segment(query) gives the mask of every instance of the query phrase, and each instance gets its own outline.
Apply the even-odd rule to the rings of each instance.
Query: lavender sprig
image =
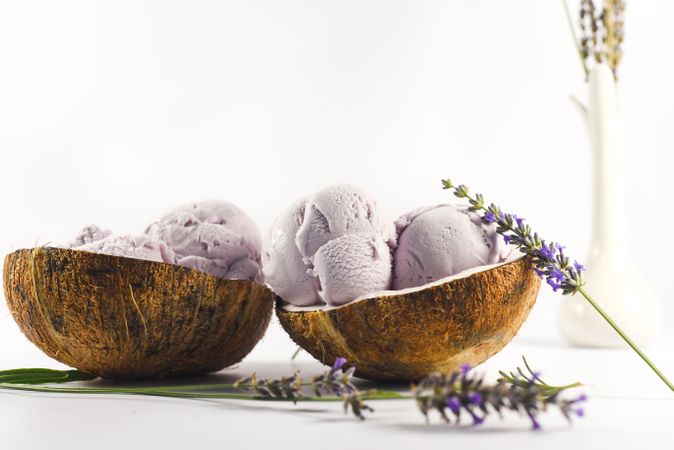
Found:
[[[250,377],[238,379],[233,386],[235,388],[256,393],[263,397],[282,399],[288,399],[296,403],[298,398],[302,396],[302,388],[303,384],[302,379],[297,371],[295,374],[289,377],[283,377],[279,379],[270,379],[266,378],[258,379],[255,373]]]
[[[485,208],[483,195],[477,193],[474,199],[469,194],[468,186],[462,185],[454,187],[450,180],[443,180],[444,189],[454,188],[454,193],[456,197],[468,199],[473,211],[485,211],[481,218],[485,223],[497,225],[497,232],[503,236],[505,242],[516,247],[531,258],[535,272],[549,284],[554,291],[561,290],[564,295],[576,293],[584,283],[582,276],[585,267],[576,261],[571,265],[569,258],[564,254],[564,246],[554,242],[547,242],[536,233],[532,233],[530,226],[524,223],[524,219],[512,214],[504,213],[501,208],[493,204]]]
[[[467,186],[463,185],[456,186],[448,178],[442,181],[443,189],[451,189],[456,197],[468,200],[473,211],[480,213],[483,221],[488,224],[496,223],[496,232],[502,235],[506,243],[513,245],[532,260],[532,267],[538,276],[545,279],[548,285],[555,291],[561,290],[564,295],[580,293],[597,312],[613,329],[640,357],[667,386],[670,390],[674,391],[674,385],[655,365],[644,353],[583,288],[584,284],[582,273],[585,269],[583,265],[576,261],[571,264],[570,259],[564,252],[564,246],[554,242],[548,242],[535,233],[528,224],[524,223],[524,219],[512,214],[504,213],[501,208],[492,203],[487,208],[482,194],[476,194],[472,197]]]
[[[286,399],[295,402],[303,396],[302,390],[304,386],[310,387],[317,398],[332,396],[342,398],[345,413],[350,410],[358,419],[365,420],[364,411],[374,411],[371,407],[364,403],[364,394],[357,389],[352,380],[356,367],[352,366],[345,370],[347,360],[342,357],[338,357],[331,368],[320,375],[314,376],[310,383],[304,383],[298,372],[291,376],[277,379],[259,378],[254,374],[250,377],[242,378],[236,381],[232,387],[257,394],[262,398],[275,399]],[[372,398],[377,396],[377,391],[370,391],[369,394]]]
[[[504,410],[522,413],[530,419],[534,430],[539,430],[541,426],[538,420],[538,415],[553,406],[558,408],[564,417],[570,421],[573,415],[580,417],[584,415],[584,410],[576,405],[587,400],[584,395],[571,399],[562,399],[557,391],[551,395],[547,392],[549,386],[539,383],[536,375],[525,380],[519,378],[511,381],[505,378],[499,379],[496,384],[490,385],[484,382],[483,376],[472,374],[470,367],[464,366],[461,371],[450,375],[432,374],[422,380],[413,390],[418,407],[428,423],[430,411],[436,411],[445,422],[451,423],[450,414],[454,417],[454,422],[459,424],[462,414],[471,417],[473,426],[481,425],[490,414],[496,413],[501,417]]]
[[[311,401],[342,402],[345,412],[351,411],[354,416],[363,420],[365,411],[374,411],[363,401],[372,400],[415,399],[421,411],[427,416],[429,411],[437,409],[450,421],[445,412],[448,408],[458,416],[462,410],[472,416],[476,424],[482,423],[490,408],[500,413],[502,409],[523,412],[534,418],[549,405],[557,405],[569,418],[573,412],[580,414],[572,405],[584,399],[565,400],[558,398],[558,394],[579,384],[556,387],[545,384],[538,378],[521,381],[527,377],[508,376],[503,373],[497,384],[491,386],[468,374],[470,367],[463,366],[460,372],[447,376],[432,375],[413,388],[411,393],[370,390],[366,392],[359,391],[351,380],[356,369],[352,366],[345,370],[347,359],[339,357],[330,369],[306,382],[302,381],[298,372],[290,376],[276,379],[258,378],[255,374],[232,383],[218,384],[148,387],[56,387],[48,384],[93,379],[89,375],[76,371],[55,371],[47,369],[18,369],[0,372],[0,389],[45,393],[103,395],[140,395],[192,399],[219,399],[275,401]],[[237,389],[254,394],[223,392],[229,389]],[[448,396],[444,402],[438,403],[442,391]],[[303,388],[312,390],[315,395],[304,395]],[[41,381],[36,378],[35,374],[46,377]],[[449,380],[455,380],[455,385],[450,386]],[[536,397],[530,397],[535,390]]]
[[[350,409],[353,415],[362,420],[366,419],[362,412],[366,411],[373,412],[373,408],[365,404],[363,400],[363,395],[355,386],[352,382],[352,377],[357,367],[353,366],[344,371],[344,367],[347,363],[346,358],[341,357],[337,357],[332,367],[321,375],[315,376],[312,380],[312,384],[315,395],[318,397],[325,395],[333,395],[342,397],[345,414]],[[375,393],[375,390],[370,393]]]
[[[546,383],[540,378],[540,373],[532,370],[524,356],[522,357],[527,373],[518,366],[515,371],[511,371],[507,373],[503,371],[499,371],[500,377],[498,380],[507,383],[524,388],[532,383],[537,385],[545,396],[550,396],[558,394],[564,390],[582,386],[582,384],[578,382],[562,386],[553,386]]]

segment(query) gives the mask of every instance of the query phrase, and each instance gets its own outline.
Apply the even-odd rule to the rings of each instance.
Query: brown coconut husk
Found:
[[[434,372],[448,374],[455,371],[463,364],[478,365],[502,349],[515,335],[527,317],[536,299],[540,286],[540,280],[531,269],[529,258],[521,258],[514,261],[412,290],[390,291],[332,309],[305,310],[289,307],[278,297],[276,312],[282,326],[295,342],[324,364],[330,365],[339,357],[345,357],[356,369],[356,376],[373,380],[405,382],[418,380]]]
[[[43,247],[16,251],[6,256],[4,263],[4,291],[9,309],[24,334],[46,354],[68,365],[90,374],[106,378],[122,379],[194,374],[216,371],[236,363],[249,353],[263,335],[269,323],[275,295],[266,287],[252,281],[222,279],[194,270],[169,264],[60,248]]]

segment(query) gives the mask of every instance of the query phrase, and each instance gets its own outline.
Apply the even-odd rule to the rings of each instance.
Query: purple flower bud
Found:
[[[483,216],[483,219],[488,223],[493,223],[497,220],[496,219],[495,215],[491,212],[487,211]]]
[[[472,405],[479,406],[482,402],[482,397],[480,393],[476,392],[472,392],[469,396],[469,400]]]
[[[561,253],[565,248],[565,246],[560,245],[562,244],[556,243],[554,245],[557,250]]]
[[[338,370],[342,368],[347,362],[347,359],[343,357],[337,357],[333,365],[333,370]]]
[[[555,253],[553,249],[552,249],[548,246],[545,245],[541,247],[540,252],[541,256],[545,259],[548,260],[552,260],[554,256]]]
[[[532,416],[530,416],[530,418],[532,422],[532,429],[535,430],[540,430],[541,428],[541,427],[540,423],[536,420],[536,418]]]
[[[585,266],[580,263],[576,261],[574,261],[574,268],[579,272],[580,272],[585,270]]]
[[[503,238],[506,244],[509,244],[511,242],[512,238],[512,236],[510,235],[503,235]]]
[[[476,426],[480,425],[484,422],[484,418],[481,417],[477,415],[471,411],[469,411],[471,415],[473,420],[473,424],[471,425]]]
[[[465,375],[472,369],[472,366],[469,364],[462,364],[459,368],[462,374]]]
[[[579,397],[574,400],[574,404],[576,402],[583,402],[587,401],[587,396],[585,394],[581,394]]]
[[[454,414],[457,415],[459,414],[461,405],[458,399],[454,396],[451,396],[447,401],[447,405]]]
[[[580,408],[578,408],[574,410],[574,413],[579,417],[584,417],[585,413],[584,414],[584,409]]]
[[[552,288],[554,292],[561,288],[561,285],[554,280],[555,279],[551,277],[546,280],[546,281]]]
[[[545,272],[542,270],[538,268],[534,267],[533,269],[536,274],[541,278],[543,278],[545,276]]]
[[[560,282],[565,281],[566,277],[562,271],[558,268],[557,267],[553,267],[551,274],[551,275],[556,281]]]
[[[523,218],[518,217],[517,215],[513,215],[513,217],[515,220],[518,226],[521,227],[523,226],[523,223],[525,219]]]

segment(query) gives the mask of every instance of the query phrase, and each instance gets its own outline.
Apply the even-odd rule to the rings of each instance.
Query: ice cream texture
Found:
[[[97,239],[81,245],[70,247],[78,250],[110,255],[160,262],[165,262],[165,258],[170,258],[172,253],[163,242],[156,241],[147,236],[142,235],[138,236],[126,235],[109,235],[101,239]]]
[[[396,237],[395,229],[392,222],[383,218],[375,201],[360,188],[350,185],[332,185],[318,192],[308,199],[306,207],[305,218],[296,235],[296,244],[301,254],[306,258],[311,258],[321,246],[334,239],[347,234],[364,232],[380,235],[391,247],[395,247]]]
[[[112,235],[112,230],[104,230],[96,225],[92,224],[85,227],[75,236],[75,238],[66,245],[71,248],[78,247],[106,238]]]
[[[362,295],[388,289],[391,283],[391,249],[380,235],[367,233],[351,233],[331,240],[319,248],[314,257],[314,267],[313,272],[320,282],[319,294],[329,304],[335,306],[346,304]]]
[[[86,226],[67,246],[73,249],[180,265],[198,270],[221,278],[250,280],[258,282],[263,282],[261,267],[261,236],[257,226],[250,217],[234,204],[222,201],[208,201],[188,204],[175,209],[148,226],[143,235],[114,235],[108,230],[103,230],[95,225]]]
[[[487,224],[482,221],[479,215],[464,205],[442,204],[416,209],[402,216],[395,222],[398,233],[398,245],[394,253],[393,268],[393,289],[399,289],[420,286],[474,267],[502,262],[507,258],[510,249],[496,232],[496,224]]]
[[[276,293],[288,303],[299,306],[324,303],[335,306],[343,304],[363,295],[390,287],[391,273],[391,249],[395,247],[396,235],[393,220],[387,220],[375,201],[361,189],[351,185],[340,184],[327,187],[297,202],[277,218],[267,236],[264,246],[264,271],[267,282]]]
[[[307,199],[304,197],[297,200],[286,210],[276,218],[265,237],[262,248],[262,264],[265,280],[280,297],[299,306],[306,306],[321,303],[318,293],[318,283],[316,278],[309,274],[309,270],[303,259],[295,242],[296,234],[304,220]]]
[[[234,204],[222,201],[209,201],[205,202],[192,203],[178,207],[147,227],[145,234],[155,240],[164,242],[174,255],[174,261],[166,261],[205,272],[221,278],[234,279],[242,279],[262,282],[263,278],[261,267],[261,237],[258,227],[252,219]]]

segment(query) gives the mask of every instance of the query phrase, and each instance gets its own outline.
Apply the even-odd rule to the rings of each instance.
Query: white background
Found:
[[[185,202],[213,198],[233,201],[246,210],[264,231],[279,212],[299,196],[336,182],[354,183],[371,192],[393,217],[413,208],[447,199],[438,181],[446,176],[469,185],[504,207],[527,218],[544,235],[567,244],[568,250],[583,260],[589,240],[591,158],[585,129],[568,95],[585,96],[582,73],[559,0],[345,1],[23,1],[0,1],[0,254],[39,243],[67,241],[80,227],[92,222],[119,232],[137,232],[168,209]],[[674,242],[667,232],[672,219],[674,116],[674,39],[670,33],[674,4],[665,0],[628,2],[624,61],[620,71],[620,94],[625,117],[627,188],[625,199],[633,256],[665,306],[667,329],[674,323],[670,268]],[[0,367],[58,366],[24,339],[2,302],[0,309]],[[522,334],[550,346],[531,351],[553,364],[552,351],[580,355],[564,348],[554,326],[558,297],[544,293]],[[249,361],[286,360],[294,347],[275,322]],[[631,355],[619,351],[615,368],[641,370]],[[654,348],[656,359],[668,357],[671,339],[663,338]],[[31,446],[21,420],[10,438]],[[557,363],[573,378],[583,378],[583,368]],[[19,398],[12,401],[30,417],[32,408]],[[507,367],[517,364],[517,352],[500,361]],[[647,373],[643,382],[657,384]]]

